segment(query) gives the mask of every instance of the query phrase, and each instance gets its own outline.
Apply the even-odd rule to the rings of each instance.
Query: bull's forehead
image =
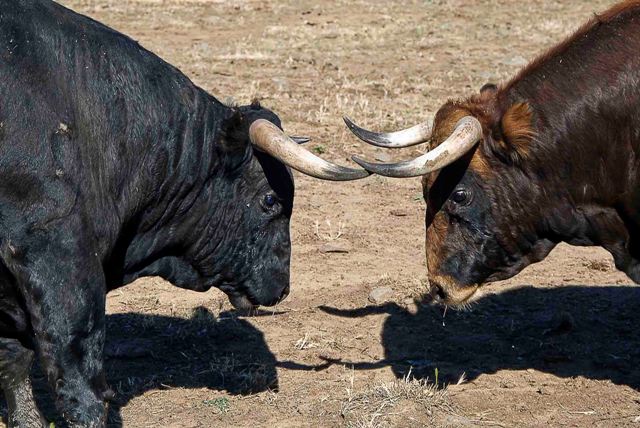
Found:
[[[429,150],[432,150],[444,142],[453,132],[459,121],[466,116],[471,116],[479,120],[483,127],[490,127],[489,119],[492,106],[492,100],[482,97],[478,97],[463,101],[449,101],[439,109],[434,119],[434,125]],[[463,163],[478,175],[488,179],[491,175],[490,161],[486,156],[485,151],[479,147],[485,142],[483,138],[477,146],[470,151],[469,154],[451,166],[445,168],[445,170],[453,168]],[[439,173],[438,171],[424,176],[422,183],[425,190],[434,182]]]
[[[434,121],[432,140],[433,148],[440,144],[450,136],[458,122],[465,116],[471,116],[478,120],[485,130],[490,129],[500,120],[500,111],[497,93],[494,91],[484,91],[479,94],[473,95],[466,99],[452,100],[447,101],[437,112]]]
[[[436,114],[434,121],[433,131],[431,141],[430,149],[433,149],[439,145],[453,133],[456,125],[463,117],[473,115],[470,111],[459,103],[450,101],[441,107]]]

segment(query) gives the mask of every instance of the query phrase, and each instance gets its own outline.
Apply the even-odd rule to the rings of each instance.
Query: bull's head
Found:
[[[281,131],[279,118],[272,112],[256,103],[249,106],[234,108],[233,114],[223,122],[218,146],[225,163],[223,170],[224,179],[216,181],[223,187],[214,192],[223,197],[216,200],[216,207],[203,214],[213,218],[214,226],[205,228],[212,236],[202,236],[202,248],[198,250],[198,271],[205,271],[205,277],[211,278],[207,286],[217,286],[226,293],[236,308],[247,309],[256,305],[273,305],[286,297],[289,291],[290,239],[289,224],[293,206],[294,190],[293,178],[289,167],[319,179],[339,181],[360,179],[371,174],[360,168],[354,169],[332,164],[314,155],[302,147],[299,139],[289,137]]]
[[[533,184],[526,166],[530,140],[535,139],[532,110],[528,104],[519,102],[503,103],[497,97],[497,87],[487,84],[479,94],[461,102],[447,102],[437,113],[434,120],[394,133],[379,134],[360,128],[345,118],[348,127],[361,139],[376,146],[392,148],[405,147],[430,141],[430,150],[423,155],[408,161],[386,164],[370,163],[354,156],[354,160],[370,172],[392,177],[408,177],[423,176],[423,191],[426,204],[426,254],[431,296],[444,304],[458,306],[469,302],[482,284],[513,276],[529,264],[545,257],[555,244],[539,233],[544,217],[540,207],[540,187]]]

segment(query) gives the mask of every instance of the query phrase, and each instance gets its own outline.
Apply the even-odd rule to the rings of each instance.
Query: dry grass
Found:
[[[324,223],[324,228],[321,224],[317,219],[314,223],[314,235],[322,241],[334,241],[340,239],[344,234],[346,225],[344,221],[339,221],[337,225],[334,225],[328,218]],[[321,226],[324,229],[321,231]]]
[[[403,419],[411,420],[411,412],[416,411],[426,415],[430,418],[435,416],[436,411],[444,414],[453,412],[454,410],[448,398],[446,388],[442,389],[424,379],[413,379],[410,373],[404,378],[369,386],[362,390],[354,390],[352,377],[351,384],[346,390],[346,397],[342,404],[341,414],[348,427],[359,428],[374,428],[392,426],[391,420],[396,420],[404,412]]]
[[[309,333],[305,333],[303,337],[296,341],[295,345],[294,343],[294,348],[298,350],[305,350],[317,347],[317,344],[315,343],[313,338]]]

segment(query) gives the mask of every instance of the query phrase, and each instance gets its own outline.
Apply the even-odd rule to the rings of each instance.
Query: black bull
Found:
[[[158,275],[180,287],[203,292],[215,286],[225,291],[236,306],[271,305],[286,297],[289,287],[290,236],[289,225],[295,192],[291,171],[284,163],[316,177],[339,180],[361,178],[369,173],[331,165],[305,152],[280,132],[278,116],[256,104],[229,108],[190,82],[183,74],[130,39],[94,21],[47,0],[0,0],[0,383],[9,406],[9,426],[42,426],[43,420],[33,400],[29,372],[36,352],[61,414],[72,426],[104,426],[107,401],[112,394],[105,381],[102,356],[105,337],[105,294],[142,276]],[[333,175],[334,169],[347,175]]]

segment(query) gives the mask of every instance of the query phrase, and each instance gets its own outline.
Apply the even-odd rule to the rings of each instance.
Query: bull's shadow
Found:
[[[456,382],[464,372],[469,381],[484,373],[494,373],[502,368],[519,370],[533,368],[562,377],[583,376],[592,379],[604,379],[640,390],[640,373],[636,368],[640,358],[640,287],[592,286],[565,286],[551,289],[525,287],[486,297],[473,306],[470,312],[447,312],[443,327],[443,309],[422,304],[415,315],[394,303],[351,310],[323,307],[324,311],[337,316],[358,317],[376,313],[388,313],[381,335],[386,358],[378,362],[340,362],[358,370],[390,366],[399,378],[411,372],[413,377],[434,379],[434,370],[438,369],[440,382]]]
[[[170,388],[205,388],[237,394],[249,394],[267,390],[277,390],[278,382],[275,357],[268,348],[262,333],[246,321],[230,313],[223,313],[216,319],[206,308],[197,308],[190,320],[185,318],[134,313],[107,315],[107,338],[105,348],[105,364],[108,382],[116,394],[110,406],[108,427],[123,427],[120,411],[130,400],[150,390],[160,390]],[[56,420],[56,426],[66,426],[55,410],[52,401],[52,394],[45,384],[40,371],[34,370],[36,396],[40,407],[48,420]],[[3,415],[6,422],[6,407]]]

